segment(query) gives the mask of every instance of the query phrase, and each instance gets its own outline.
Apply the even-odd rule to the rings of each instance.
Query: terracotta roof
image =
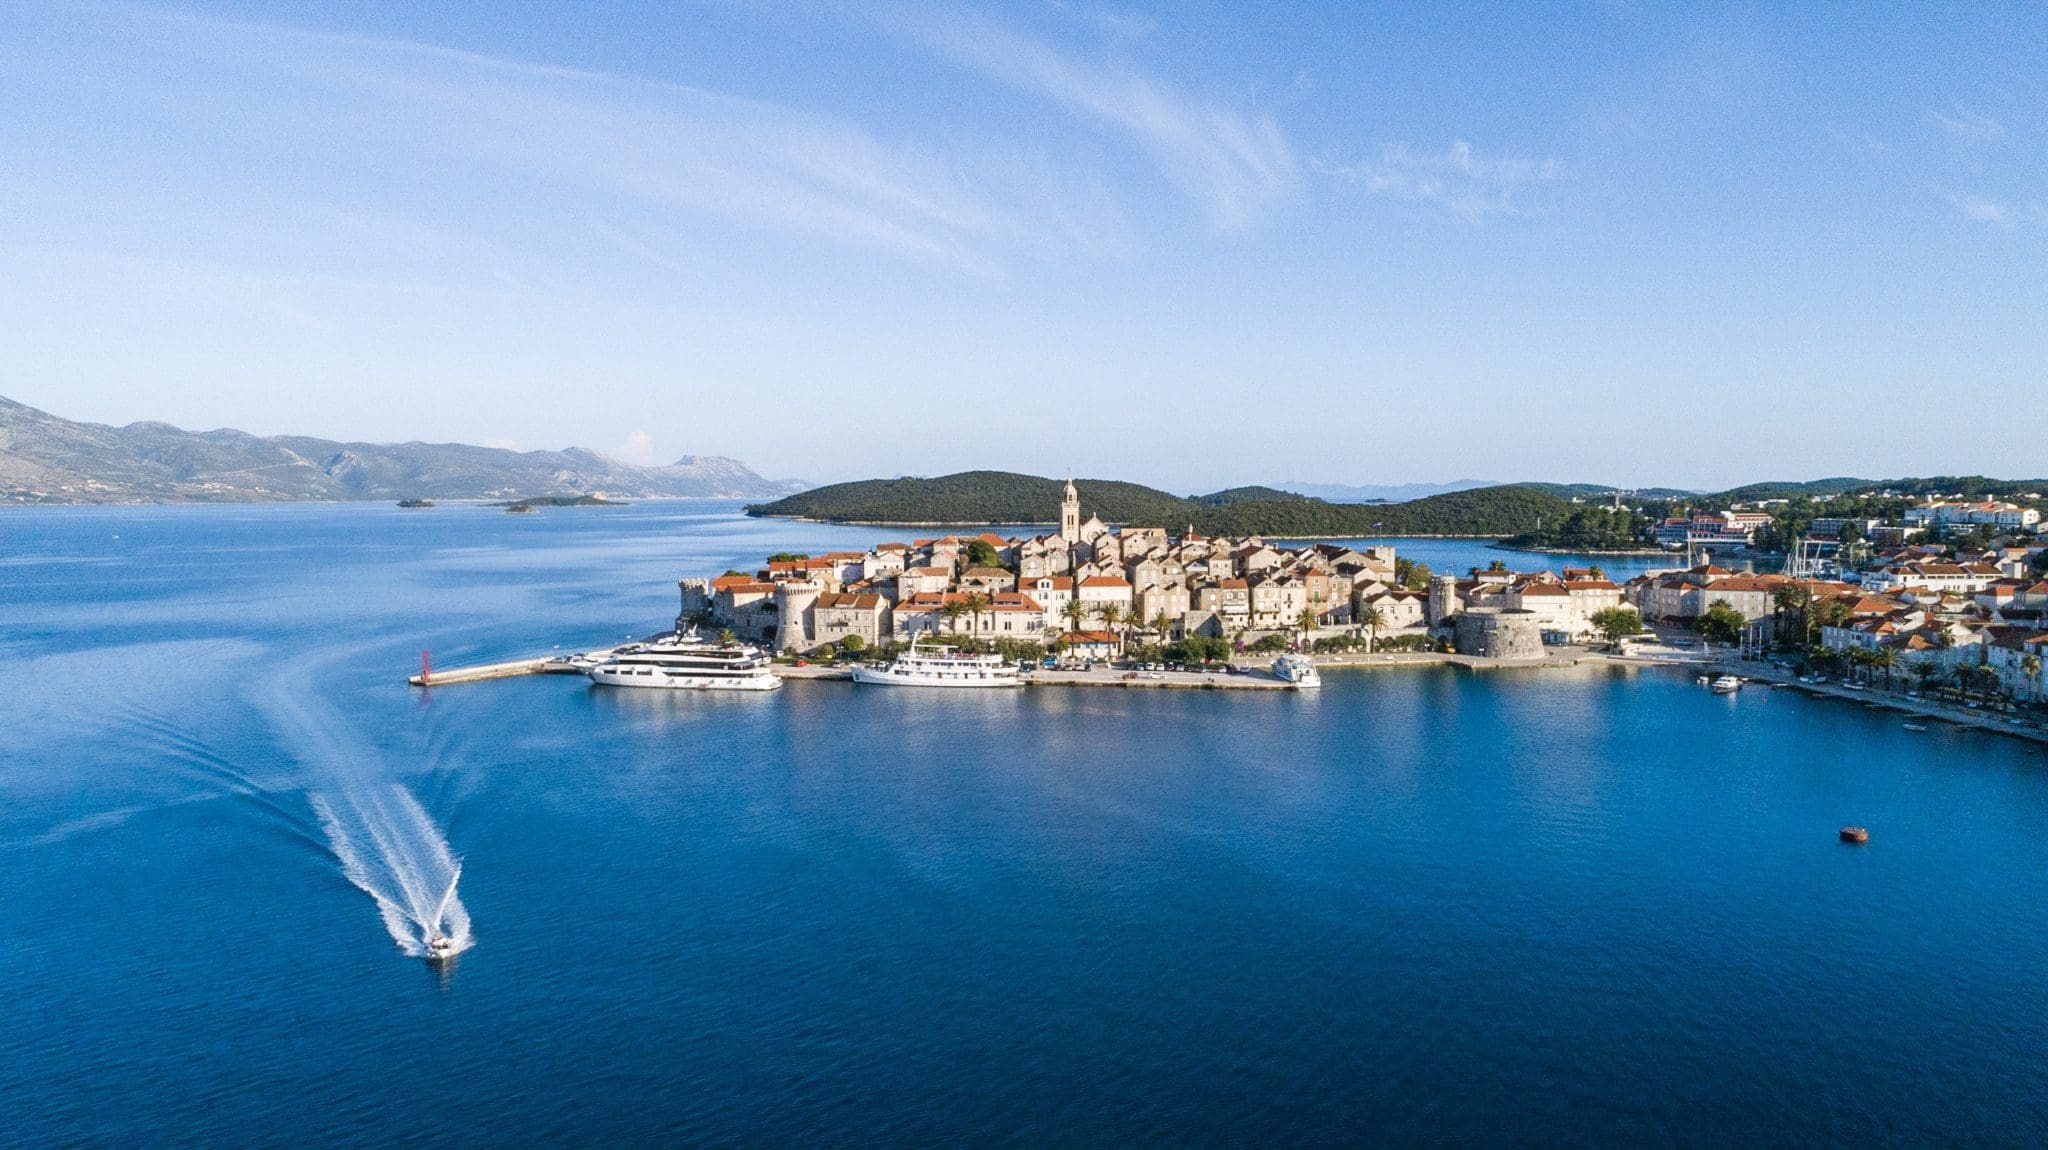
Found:
[[[1073,631],[1062,634],[1059,638],[1070,644],[1084,643],[1092,644],[1115,645],[1118,641],[1117,636],[1111,632],[1095,630],[1089,631]]]
[[[814,607],[824,609],[844,609],[875,610],[884,604],[883,597],[876,593],[829,593],[819,596],[814,602]]]
[[[1081,587],[1122,587],[1127,588],[1131,586],[1129,582],[1123,578],[1112,576],[1093,576],[1082,580]]]

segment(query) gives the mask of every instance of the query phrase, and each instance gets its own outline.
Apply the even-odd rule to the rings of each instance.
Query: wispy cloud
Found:
[[[1966,219],[2007,230],[2013,229],[2019,221],[2019,212],[2011,205],[1982,195],[1958,194],[1950,196],[1951,200]]]
[[[1143,147],[1186,192],[1203,206],[1216,226],[1233,230],[1246,228],[1268,204],[1288,193],[1297,183],[1298,163],[1283,130],[1270,116],[1242,111],[1188,93],[1125,62],[1084,60],[977,12],[949,8],[922,8],[899,14],[893,22],[927,46],[997,81],[1041,97],[1083,119],[1123,133]]]
[[[2001,138],[2006,134],[2006,128],[1998,120],[1956,105],[1949,113],[1933,110],[1927,112],[1927,120],[1954,139],[1973,142],[1986,142]]]
[[[143,9],[122,9],[102,30],[198,65],[224,87],[179,96],[193,104],[217,97],[223,106],[207,120],[217,131],[246,133],[253,148],[291,157],[303,141],[319,141],[323,169],[359,163],[379,181],[394,172],[492,174],[531,200],[579,196],[580,216],[659,220],[697,214],[988,273],[1006,250],[1023,248],[1073,225],[1052,206],[1008,194],[1008,182],[908,142],[884,141],[831,115],[665,81],[537,64],[399,40],[333,34]],[[260,137],[287,119],[290,135]],[[253,104],[238,93],[261,93]]]
[[[1351,163],[1313,160],[1314,169],[1352,185],[1369,195],[1434,204],[1473,221],[1489,215],[1522,215],[1534,209],[1526,200],[1530,189],[1565,179],[1565,167],[1559,159],[1482,155],[1462,139],[1440,152],[1420,151],[1400,141],[1383,145],[1375,159]]]

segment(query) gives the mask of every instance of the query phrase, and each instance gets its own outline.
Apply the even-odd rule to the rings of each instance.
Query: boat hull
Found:
[[[719,677],[682,674],[661,674],[649,675],[621,674],[594,667],[588,674],[593,683],[606,686],[651,689],[714,691],[743,691],[760,692],[776,690],[782,686],[781,680],[773,675],[738,677]]]
[[[999,689],[1020,687],[1023,682],[1014,676],[979,678],[966,677],[955,679],[893,673],[887,669],[856,667],[851,671],[855,682],[876,685],[949,689]]]

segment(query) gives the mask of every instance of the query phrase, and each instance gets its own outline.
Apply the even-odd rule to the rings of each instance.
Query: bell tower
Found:
[[[1060,537],[1071,544],[1079,542],[1081,537],[1080,531],[1081,523],[1080,504],[1078,494],[1070,475],[1065,487],[1061,513]]]

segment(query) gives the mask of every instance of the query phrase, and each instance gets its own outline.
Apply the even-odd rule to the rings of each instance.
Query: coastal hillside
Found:
[[[1248,487],[1190,499],[1126,482],[1076,479],[1086,510],[1111,523],[1195,528],[1209,534],[1338,537],[1384,534],[1512,535],[1563,517],[1573,508],[1567,500],[1525,486],[1513,485],[1458,491],[1395,504],[1340,504],[1270,489]],[[835,484],[747,508],[750,515],[886,524],[1028,524],[1048,522],[1059,506],[1064,481],[1006,472],[978,471],[934,478],[904,478]]]
[[[229,502],[427,498],[455,499],[601,492],[623,496],[761,498],[787,493],[791,484],[767,480],[734,459],[688,455],[667,466],[637,467],[585,449],[523,452],[459,444],[367,444],[297,436],[261,437],[230,429],[194,432],[151,421],[119,427],[70,421],[0,397],[0,502]]]
[[[902,524],[1043,524],[1057,517],[1064,485],[1062,480],[998,471],[972,471],[932,478],[910,477],[859,481],[828,485],[748,508],[749,515],[830,521]],[[1077,479],[1089,512],[1113,523],[1166,523],[1184,520],[1196,505],[1183,498],[1137,484],[1116,481]]]

